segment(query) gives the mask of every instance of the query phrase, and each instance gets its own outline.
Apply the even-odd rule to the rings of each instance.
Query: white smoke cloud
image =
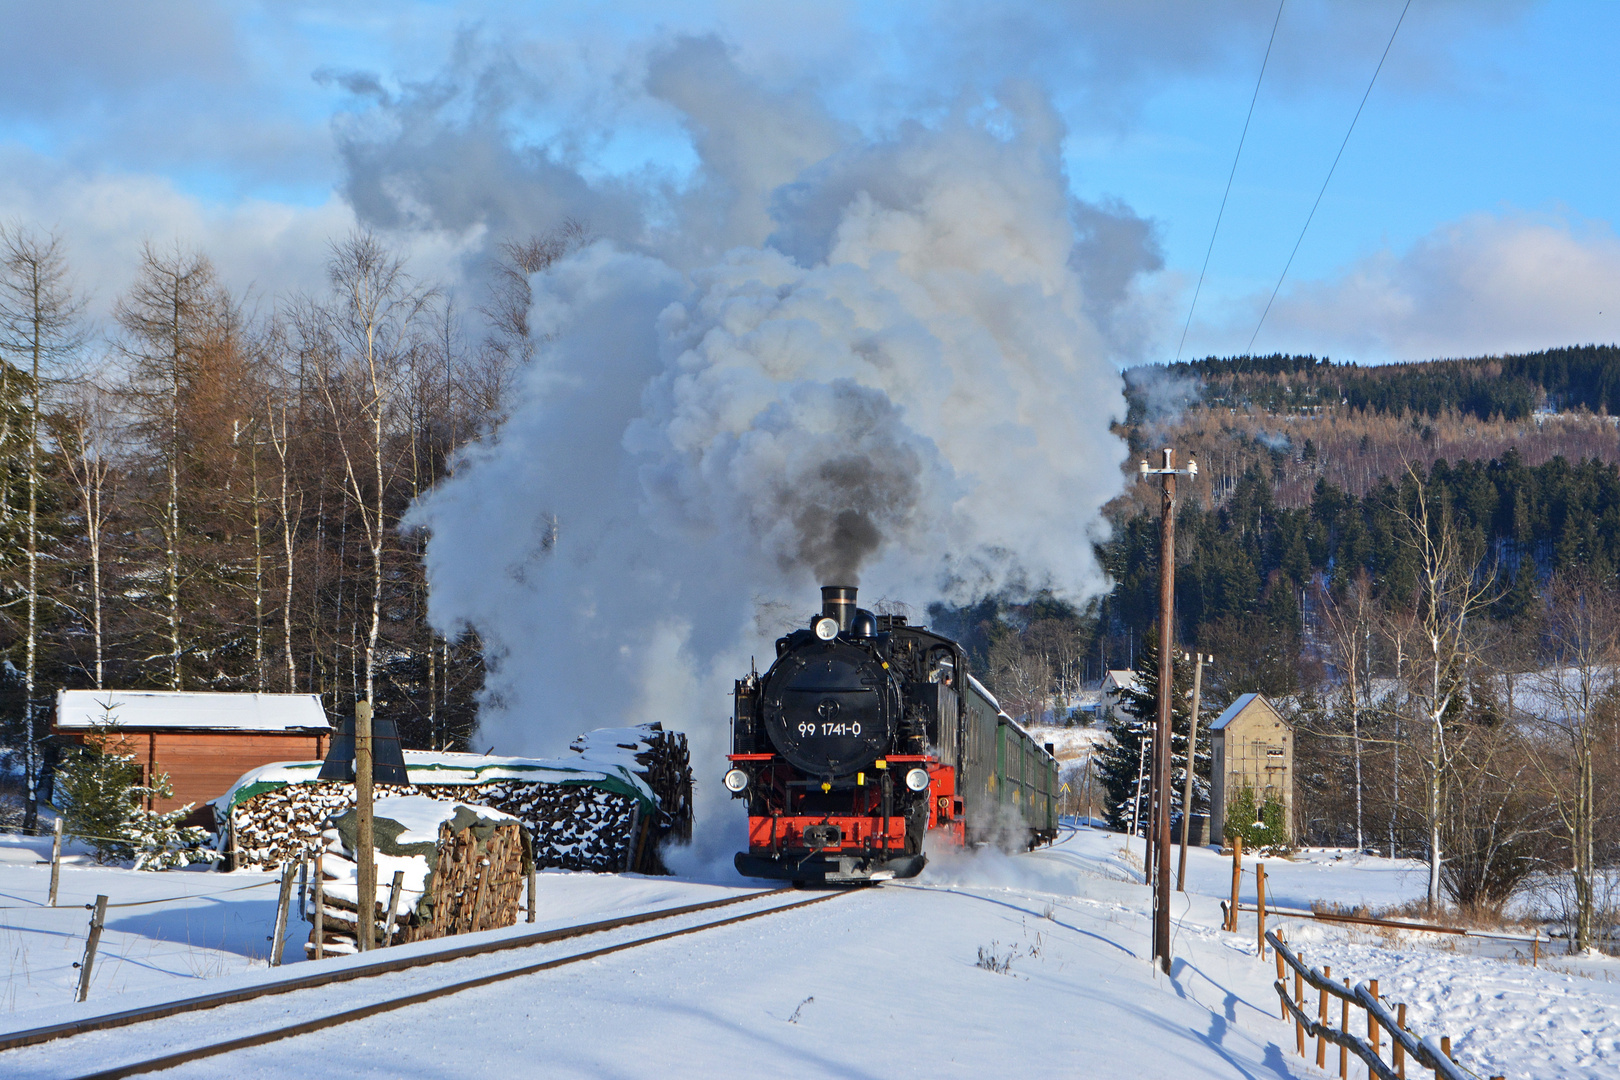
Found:
[[[506,751],[552,752],[586,726],[659,719],[692,735],[702,814],[710,814],[730,711],[730,682],[771,645],[755,630],[757,613],[815,609],[815,586],[858,574],[865,596],[902,597],[919,608],[935,598],[965,599],[988,589],[1046,587],[1079,598],[1103,585],[1090,548],[1102,504],[1118,491],[1120,444],[1108,427],[1123,411],[1117,369],[1071,260],[1081,233],[1056,148],[1062,132],[1044,108],[1031,105],[971,120],[961,116],[839,151],[801,171],[772,201],[775,242],[735,249],[712,265],[690,270],[601,240],[538,278],[534,325],[550,339],[506,425],[414,512],[432,534],[427,556],[435,621],[478,628],[493,659],[481,730]]]

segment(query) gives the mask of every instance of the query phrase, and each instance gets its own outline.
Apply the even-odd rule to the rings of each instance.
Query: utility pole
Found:
[[[1176,470],[1173,465],[1174,449],[1164,448],[1162,468],[1152,469],[1144,457],[1139,466],[1139,476],[1144,481],[1150,476],[1160,476],[1162,483],[1160,582],[1158,715],[1154,745],[1153,800],[1154,813],[1153,832],[1154,846],[1153,956],[1167,975],[1170,971],[1170,857],[1169,826],[1172,698],[1174,657],[1174,524],[1176,476],[1197,477],[1196,460],[1190,460],[1187,470]]]
[[[1189,739],[1184,786],[1182,834],[1177,879],[1177,891],[1185,891],[1185,877],[1189,836],[1192,827],[1196,742],[1199,721],[1202,667],[1214,660],[1213,655],[1194,654],[1195,670],[1189,728]]]
[[[372,704],[369,700],[359,700],[355,706],[355,745],[354,768],[356,795],[357,916],[357,946],[360,951],[367,951],[372,947],[375,927],[376,869],[373,827],[373,771]]]

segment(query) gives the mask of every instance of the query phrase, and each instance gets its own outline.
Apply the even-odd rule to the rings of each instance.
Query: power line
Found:
[[[1252,356],[1254,344],[1312,220],[1372,90],[1411,4],[1411,0],[1407,0],[1403,9],[1344,138],[1291,253],[1274,289],[1248,346],[1247,352]]]
[[[1214,226],[1203,264],[1176,355],[1176,361],[1180,359],[1213,248],[1228,199],[1257,100],[1266,67],[1286,0],[1280,0],[1278,9],[1247,114],[1240,139]]]

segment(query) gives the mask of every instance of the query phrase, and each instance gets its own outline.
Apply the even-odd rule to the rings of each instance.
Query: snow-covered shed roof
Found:
[[[177,729],[264,732],[330,731],[330,725],[318,695],[307,694],[97,690],[65,690],[58,692],[57,725],[61,729],[82,730],[111,720],[124,730]]]
[[[1211,725],[1211,731],[1224,729],[1253,703],[1257,699],[1263,699],[1260,693],[1248,693],[1239,696],[1231,703]]]

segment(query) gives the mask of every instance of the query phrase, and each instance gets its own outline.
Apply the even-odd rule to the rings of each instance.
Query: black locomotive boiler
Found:
[[[955,845],[992,843],[1024,848],[1051,841],[1057,833],[1057,764],[1050,745],[1040,746],[969,673],[960,644],[896,615],[877,615],[856,606],[856,588],[829,585],[822,590],[822,610],[804,627],[776,641],[776,660],[762,677],[755,672],[736,682],[731,763],[724,785],[749,807],[749,850],[735,855],[736,868],[746,876],[814,883],[849,883],[915,876],[925,866],[924,839],[930,832]]]

